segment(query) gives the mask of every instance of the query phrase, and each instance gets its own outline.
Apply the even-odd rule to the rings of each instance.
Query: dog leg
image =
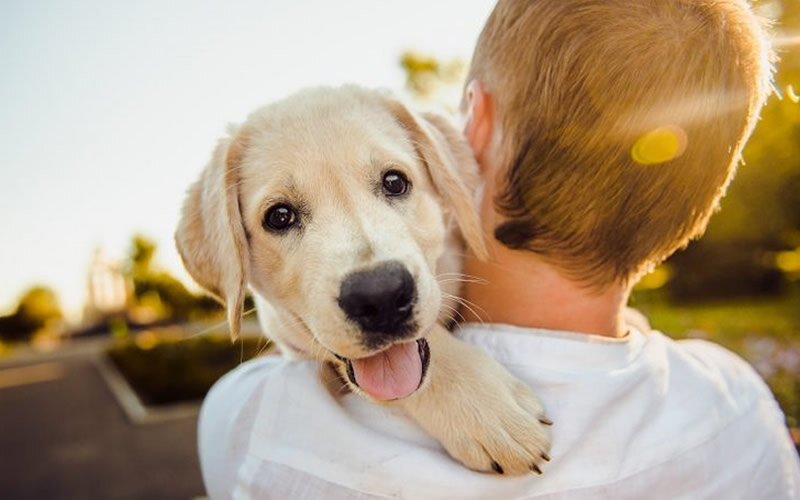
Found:
[[[440,441],[450,455],[473,470],[513,475],[540,473],[542,464],[549,460],[550,436],[548,427],[551,423],[544,415],[541,403],[528,387],[516,379],[494,360],[478,348],[458,340],[440,325],[436,325],[427,336],[431,358],[427,383],[414,394],[397,402],[428,432]]]

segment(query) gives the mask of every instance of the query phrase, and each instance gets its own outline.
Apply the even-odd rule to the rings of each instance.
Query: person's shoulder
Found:
[[[786,427],[785,416],[767,384],[750,364],[732,351],[712,342],[692,339],[676,342],[676,347],[704,371],[708,380],[713,380],[723,397],[718,400],[727,408],[735,410],[735,417],[719,435],[725,439],[718,440],[716,446],[730,456],[737,456],[742,467],[741,474],[750,478],[748,485],[742,485],[742,489],[756,487],[761,498],[796,498],[800,493],[800,462]]]
[[[242,407],[253,404],[256,399],[260,400],[282,390],[289,379],[295,384],[318,384],[319,364],[313,361],[301,360],[291,360],[278,355],[268,355],[247,361],[222,376],[211,388],[204,399],[200,417],[211,412],[221,411],[227,414],[235,414]]]
[[[770,388],[753,367],[737,354],[715,343],[698,339],[674,341],[662,336],[668,361],[669,382],[672,388],[670,400],[688,413],[704,414],[706,422],[695,427],[707,426],[711,434],[723,432],[725,428],[734,427],[756,439],[767,439],[768,435],[780,440],[787,434],[784,415]]]
[[[663,410],[656,419],[663,428],[672,432],[677,428],[687,428],[685,443],[697,445],[723,432],[731,426],[739,426],[755,438],[761,434],[774,431],[773,427],[785,433],[784,416],[770,389],[751,365],[735,353],[717,344],[700,339],[674,340],[655,330],[646,334],[646,343],[638,362],[644,379],[656,389],[658,403]]]
[[[206,488],[212,498],[226,498],[238,480],[237,476],[246,459],[257,423],[264,417],[261,403],[278,398],[290,382],[295,385],[312,387],[318,383],[318,363],[310,361],[292,361],[281,356],[269,355],[248,361],[227,373],[214,384],[203,401],[198,420],[198,449],[201,468]]]
[[[654,455],[652,471],[661,478],[673,473],[677,483],[690,490],[697,489],[697,497],[796,498],[799,472],[797,456],[788,434],[783,413],[769,388],[752,366],[735,353],[715,343],[698,339],[676,341],[656,331],[646,333],[646,345],[640,361],[657,393],[654,405],[659,411],[648,415],[648,424],[636,439],[640,458],[659,446],[667,451]],[[716,478],[702,485],[696,482],[698,477]],[[725,459],[732,456],[738,458],[732,462]]]
[[[299,367],[309,368],[301,371],[311,371],[310,368],[317,365],[310,361],[293,361],[279,355],[267,355],[255,358],[245,362],[223,375],[211,388],[209,395],[224,391],[231,386],[249,386],[261,384],[272,379],[278,379],[287,375],[286,371]]]
[[[739,400],[746,394],[755,398],[773,400],[772,393],[761,377],[749,363],[737,354],[716,343],[700,339],[673,340],[671,347],[675,361],[684,365],[690,366],[692,371],[715,383],[736,395]]]

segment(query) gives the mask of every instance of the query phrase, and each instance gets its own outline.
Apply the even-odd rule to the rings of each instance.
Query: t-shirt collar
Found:
[[[548,369],[589,371],[623,368],[636,359],[647,340],[647,336],[634,327],[629,327],[627,336],[615,338],[583,333],[535,328],[520,327],[512,325],[491,323],[464,323],[458,327],[454,333],[458,338],[482,348],[503,364],[512,365],[535,366]]]

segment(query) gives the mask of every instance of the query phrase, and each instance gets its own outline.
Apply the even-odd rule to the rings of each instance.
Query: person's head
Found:
[[[490,228],[496,241],[511,249],[532,251],[578,282],[599,288],[608,283],[629,283],[701,234],[729,183],[771,85],[771,53],[760,21],[742,0],[499,0],[477,42],[465,92],[466,134],[494,185],[491,207],[499,222]]]

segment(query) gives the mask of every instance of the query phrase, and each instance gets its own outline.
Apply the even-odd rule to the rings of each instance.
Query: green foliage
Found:
[[[777,93],[770,97],[754,133],[743,154],[744,161],[720,206],[721,211],[713,216],[704,237],[670,259],[673,277],[668,286],[672,299],[695,300],[783,293],[789,284],[800,278],[800,267],[789,264],[792,259],[779,259],[788,252],[800,252],[800,104],[791,94],[800,90],[800,49],[786,42],[790,34],[800,29],[800,2],[772,2],[762,1],[757,4],[772,9],[779,8],[780,18],[776,24],[777,32],[776,41],[780,58],[775,81]]]
[[[719,242],[709,238],[694,243],[686,250],[675,255],[669,260],[669,264],[674,271],[674,278],[668,282],[668,289],[672,300],[676,302],[699,301],[743,297],[757,297],[767,295],[778,295],[786,289],[785,275],[776,267],[773,256],[776,245],[773,241],[753,240],[735,240]]]
[[[654,328],[664,332],[675,338],[683,338],[695,336],[698,331],[725,345],[736,346],[748,337],[769,337],[781,341],[800,341],[800,289],[779,297],[764,297],[757,299],[740,299],[681,305],[670,304],[661,294],[649,292],[634,292],[629,305],[642,311],[650,321]]]
[[[44,325],[48,320],[56,319],[60,319],[62,315],[56,295],[51,289],[41,286],[35,286],[27,291],[20,300],[17,311],[21,316],[29,319],[40,327]]]
[[[417,51],[406,51],[401,55],[399,63],[406,75],[406,87],[417,99],[424,100],[438,99],[443,101],[448,100],[441,95],[450,88],[459,91],[466,74],[466,63],[460,59],[441,61],[434,57]],[[454,104],[452,103],[442,102],[442,104]]]
[[[220,314],[222,310],[220,305],[213,299],[205,295],[196,295],[188,291],[181,282],[167,273],[153,268],[153,258],[157,248],[156,243],[141,235],[135,235],[132,241],[128,264],[126,269],[133,284],[134,301],[139,305],[146,305],[157,310],[157,316],[174,320],[182,320],[195,319]]]
[[[213,299],[207,296],[200,296],[190,293],[182,283],[167,273],[161,272],[149,272],[144,274],[133,277],[134,289],[134,296],[140,301],[147,297],[156,296],[164,309],[164,313],[168,318],[184,320],[218,314],[221,310],[221,306]]]
[[[231,344],[230,337],[225,333],[217,335],[177,340],[156,340],[152,343],[130,340],[118,343],[108,350],[107,354],[135,390],[145,404],[158,405],[202,399],[217,379],[243,362],[254,357],[266,349],[268,340],[261,338],[246,337],[235,344]]]
[[[11,314],[0,318],[0,340],[15,342],[21,342],[30,340],[36,332],[57,321],[61,320],[63,316],[55,294],[51,289],[41,286],[34,286],[24,293],[15,311]]]
[[[151,264],[157,247],[155,243],[142,235],[135,235],[132,240],[131,249],[129,257],[133,275],[147,275],[150,271]]]

